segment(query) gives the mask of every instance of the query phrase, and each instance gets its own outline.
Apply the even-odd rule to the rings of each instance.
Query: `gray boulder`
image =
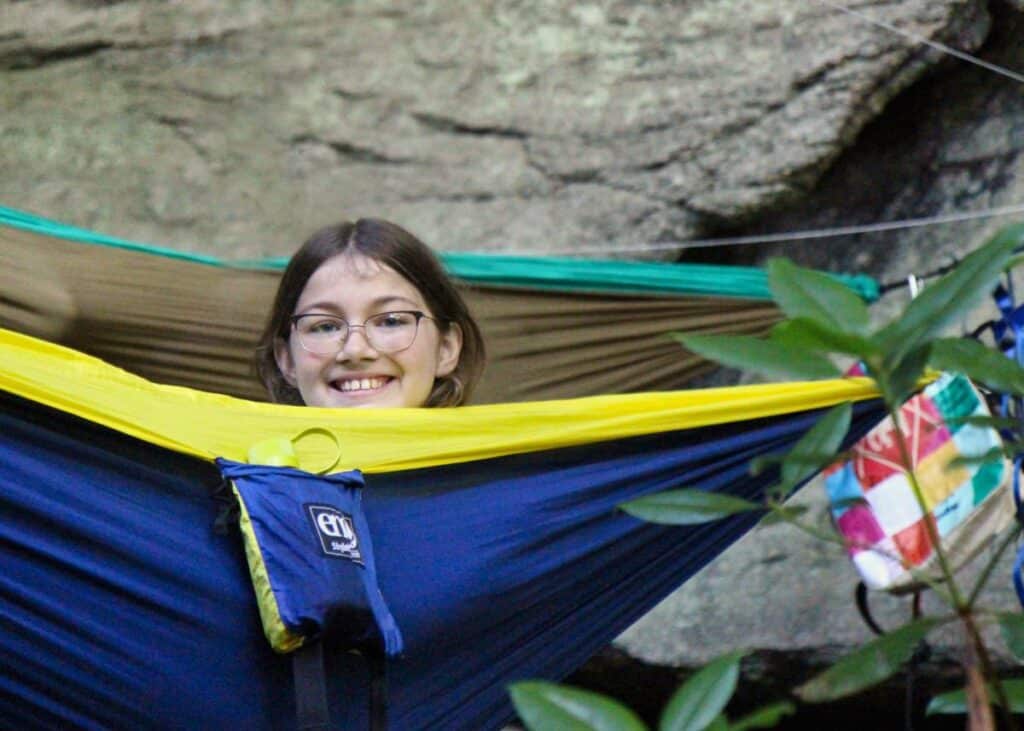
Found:
[[[606,0],[592,3],[313,2],[86,2],[25,0],[6,6],[0,41],[1,166],[0,199],[10,205],[122,236],[187,249],[244,257],[289,253],[313,227],[345,216],[380,215],[400,221],[440,248],[675,257],[677,242],[741,223],[804,195],[887,102],[938,63],[940,55],[828,7],[796,0],[641,3]],[[984,40],[990,18],[982,1],[863,3],[860,10],[910,31],[972,50]],[[653,243],[665,247],[648,252],[634,250]]]

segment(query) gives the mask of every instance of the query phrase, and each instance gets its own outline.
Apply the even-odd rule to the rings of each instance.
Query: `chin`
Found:
[[[364,401],[357,403],[352,403],[338,404],[339,407],[356,408],[393,408],[399,406],[399,404],[395,404],[384,401]]]

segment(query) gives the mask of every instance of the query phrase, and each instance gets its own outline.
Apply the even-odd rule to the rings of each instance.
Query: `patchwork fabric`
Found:
[[[944,374],[903,405],[898,416],[921,495],[916,495],[904,468],[893,420],[886,418],[854,446],[848,459],[835,463],[825,470],[825,482],[833,518],[866,585],[873,589],[908,590],[918,585],[911,571],[929,570],[936,556],[932,535],[938,537],[955,567],[965,563],[1012,520],[1014,509],[1009,487],[1011,472],[1009,463],[1000,455],[984,461],[960,462],[960,458],[979,458],[1002,446],[999,434],[992,428],[966,423],[971,416],[989,416],[986,404],[967,378],[958,374]]]

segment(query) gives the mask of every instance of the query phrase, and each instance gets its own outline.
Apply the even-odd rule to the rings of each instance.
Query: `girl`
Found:
[[[256,353],[257,371],[274,402],[324,407],[394,407],[457,406],[467,401],[483,370],[485,353],[482,335],[456,288],[428,247],[403,228],[383,220],[361,219],[323,228],[306,241],[291,260],[281,280],[275,300]]]

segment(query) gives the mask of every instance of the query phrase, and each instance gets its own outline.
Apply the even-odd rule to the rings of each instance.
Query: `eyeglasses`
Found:
[[[325,314],[313,313],[294,316],[290,320],[302,348],[312,353],[322,355],[332,355],[340,351],[353,328],[361,328],[368,343],[374,350],[386,354],[392,354],[410,348],[416,337],[419,323],[422,319],[438,321],[422,312],[409,310],[386,312],[374,315],[361,324],[350,324],[343,318]]]

